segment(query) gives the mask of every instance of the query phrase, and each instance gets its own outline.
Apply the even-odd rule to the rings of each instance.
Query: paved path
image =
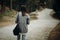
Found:
[[[38,12],[37,11],[38,17],[38,19],[36,20],[31,21],[29,27],[28,25],[29,30],[26,37],[27,40],[47,40],[48,34],[49,36],[49,33],[60,21],[55,19],[50,16],[50,12],[53,10],[49,9],[45,8],[47,9],[42,10],[44,11]],[[14,32],[12,30],[14,29],[15,25],[16,24],[12,24],[12,26],[8,26],[3,28],[0,28],[0,40],[16,40],[16,36],[14,36],[12,32]]]

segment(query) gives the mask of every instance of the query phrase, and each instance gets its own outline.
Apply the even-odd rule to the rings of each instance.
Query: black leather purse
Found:
[[[13,31],[13,33],[15,36],[19,35],[20,29],[19,30],[19,25],[17,24]]]

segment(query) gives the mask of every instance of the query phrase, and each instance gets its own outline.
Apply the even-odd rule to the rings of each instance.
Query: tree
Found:
[[[39,4],[40,0],[1,0],[1,2],[3,1],[3,5],[4,5],[10,8],[10,9],[19,10],[21,8],[21,5],[25,5],[27,9],[30,11],[31,10],[31,11],[35,11],[37,8]],[[2,3],[1,4],[2,4]]]

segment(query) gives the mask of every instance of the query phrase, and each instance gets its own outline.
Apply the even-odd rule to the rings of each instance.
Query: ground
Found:
[[[60,40],[60,22],[50,33],[48,39],[49,40]]]
[[[27,34],[25,35],[27,35],[26,38],[28,40],[47,40],[48,37],[50,32],[54,27],[55,29],[55,27],[60,21],[56,19],[53,18],[50,14],[52,11],[52,9],[49,9],[45,8],[45,9],[39,12],[40,11],[35,12],[39,15],[37,17],[38,19],[30,21],[30,25],[28,25],[28,29],[29,29]],[[5,27],[1,28],[0,29],[0,40],[16,40],[17,37],[13,35],[13,30],[16,25],[17,24],[11,24],[13,25],[9,25]]]

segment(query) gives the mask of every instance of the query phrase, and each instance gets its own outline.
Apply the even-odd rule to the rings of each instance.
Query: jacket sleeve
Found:
[[[27,24],[30,24],[30,17],[27,13]]]

